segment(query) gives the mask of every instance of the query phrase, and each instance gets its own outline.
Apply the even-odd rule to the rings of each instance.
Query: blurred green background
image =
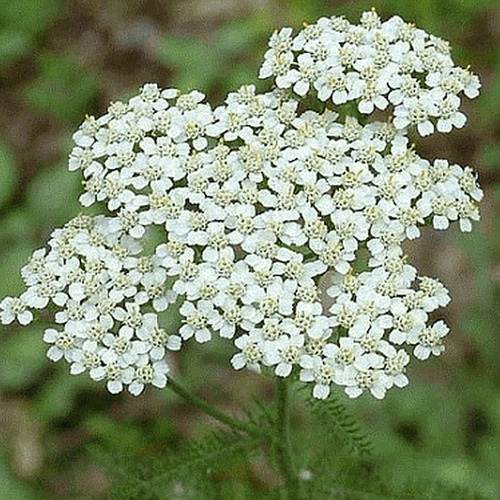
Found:
[[[213,105],[222,102],[226,93],[244,83],[256,83],[260,60],[273,29],[288,25],[298,27],[323,15],[343,14],[355,22],[362,11],[374,6],[384,18],[396,14],[451,42],[455,61],[479,74],[483,85],[481,98],[464,104],[469,120],[466,127],[449,134],[422,139],[416,149],[430,160],[438,156],[476,169],[485,192],[481,222],[471,234],[424,232],[424,237],[406,248],[422,274],[439,277],[450,290],[453,300],[443,315],[452,328],[443,357],[410,367],[411,384],[403,391],[395,389],[381,402],[366,398],[346,403],[366,426],[376,445],[377,455],[390,462],[395,474],[416,474],[471,489],[487,498],[500,499],[500,373],[499,324],[500,244],[497,206],[500,195],[500,117],[500,13],[498,0],[378,0],[366,1],[254,0],[9,0],[0,10],[0,297],[22,291],[19,269],[33,250],[45,243],[52,228],[80,212],[76,199],[82,182],[78,174],[65,170],[72,133],[87,114],[102,114],[110,101],[130,96],[145,82],[156,82],[161,86],[203,90]],[[49,363],[41,339],[42,323],[28,328],[2,327],[0,338],[0,498],[105,498],[110,479],[88,452],[89,445],[103,443],[117,452],[147,454],[200,433],[210,422],[166,391],[149,390],[138,399],[126,395],[112,396],[85,376],[68,376],[67,365]],[[272,387],[255,375],[230,370],[228,349],[216,346],[190,346],[174,360],[174,370],[200,394],[229,411],[236,411],[251,396],[272,400]],[[248,482],[264,493],[276,483],[276,476],[257,458],[250,468],[222,478],[224,498],[243,498],[241,484]]]

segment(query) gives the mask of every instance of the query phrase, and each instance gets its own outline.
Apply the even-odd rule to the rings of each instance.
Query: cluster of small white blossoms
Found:
[[[448,328],[442,320],[428,325],[429,314],[449,301],[448,292],[436,278],[418,277],[415,269],[407,263],[401,244],[407,239],[417,238],[424,223],[445,230],[455,220],[464,232],[479,218],[477,203],[483,196],[472,170],[438,159],[431,163],[419,156],[410,145],[406,129],[388,121],[361,125],[353,116],[339,122],[336,112],[298,111],[299,101],[281,88],[259,95],[251,84],[229,94],[224,104],[213,110],[199,91],[182,94],[175,89],[160,90],[156,84],[147,84],[127,103],[114,103],[99,119],[87,118],[74,136],[76,145],[70,156],[69,169],[82,171],[85,189],[79,200],[85,208],[98,202],[106,206],[108,215],[94,216],[80,215],[52,233],[48,250],[38,250],[21,272],[28,288],[19,298],[6,297],[0,304],[0,319],[3,324],[32,322],[32,309],[46,309],[50,301],[56,327],[45,329],[44,340],[51,345],[47,355],[54,361],[65,358],[74,374],[87,371],[94,380],[106,380],[109,391],[118,392],[126,386],[132,394],[139,394],[147,384],[164,388],[169,370],[168,353],[180,349],[183,341],[207,342],[216,336],[232,341],[238,352],[230,359],[234,368],[267,369],[284,378],[296,372],[302,381],[314,383],[313,396],[326,399],[332,383],[343,387],[352,398],[366,391],[381,399],[391,386],[404,387],[408,382],[405,372],[411,354],[422,360],[441,353]],[[170,308],[178,308],[184,323],[178,332],[171,332],[164,319]]]
[[[283,28],[272,36],[260,72],[260,78],[273,77],[278,88],[292,88],[297,95],[304,96],[314,90],[320,102],[330,100],[337,105],[356,100],[359,113],[370,114],[376,109],[385,110],[389,105],[393,106],[394,124],[398,129],[404,129],[410,125],[415,125],[420,135],[425,136],[433,133],[435,128],[440,132],[450,132],[453,127],[462,128],[466,121],[466,116],[459,111],[462,91],[468,98],[475,98],[479,93],[480,83],[478,77],[466,69],[455,66],[450,56],[449,42],[431,35],[396,16],[383,22],[374,10],[362,13],[359,25],[353,25],[343,17],[321,18],[315,24],[307,25],[294,37],[291,28]]]

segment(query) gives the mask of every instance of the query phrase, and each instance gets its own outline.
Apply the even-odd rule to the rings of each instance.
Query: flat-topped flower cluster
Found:
[[[383,22],[374,10],[362,13],[359,25],[352,25],[344,17],[322,18],[315,24],[307,25],[293,38],[292,28],[284,28],[272,36],[260,72],[260,78],[274,77],[277,88],[292,88],[297,95],[304,96],[310,92],[315,93],[320,101],[332,101],[337,106],[354,100],[360,113],[370,114],[376,109],[385,110],[389,105],[393,106],[394,124],[399,131],[415,125],[421,136],[432,134],[436,129],[440,132],[450,132],[453,127],[462,128],[466,121],[466,116],[459,111],[461,92],[470,98],[478,97],[480,85],[478,77],[466,69],[455,66],[450,55],[451,50],[448,42],[431,35],[396,16]]]
[[[383,22],[372,12],[363,14],[360,26],[353,26],[342,18],[320,19],[316,25],[305,27],[294,39],[289,28],[272,35],[260,76],[276,75],[276,89],[260,95],[251,84],[229,94],[223,106],[212,109],[198,90],[183,94],[174,89],[161,90],[156,84],[145,84],[138,95],[126,102],[112,103],[104,117],[86,119],[74,136],[75,146],[69,158],[69,170],[81,170],[84,180],[83,207],[101,203],[106,215],[80,215],[52,233],[48,250],[37,250],[21,272],[28,288],[19,298],[6,297],[0,304],[1,323],[31,323],[33,310],[50,308],[56,325],[43,333],[51,360],[66,359],[75,375],[87,371],[94,380],[104,380],[112,393],[128,388],[132,394],[139,394],[147,384],[164,388],[169,370],[168,352],[179,350],[191,337],[202,344],[218,336],[233,342],[238,352],[230,359],[234,368],[269,369],[282,378],[297,372],[303,382],[312,382],[314,397],[327,398],[332,384],[341,385],[352,398],[367,390],[380,399],[392,386],[404,387],[408,382],[405,372],[411,354],[422,360],[441,353],[448,328],[442,320],[429,325],[429,314],[449,302],[448,290],[436,279],[419,276],[402,251],[402,242],[419,237],[420,227],[428,223],[441,230],[456,220],[464,232],[479,218],[477,203],[483,197],[472,170],[438,159],[431,162],[417,155],[407,136],[414,124],[422,134],[433,130],[432,119],[440,132],[461,124],[464,116],[456,108],[446,119],[442,104],[462,90],[470,97],[477,95],[478,77],[453,66],[445,43],[395,18]],[[336,106],[355,99],[362,114],[394,104],[394,118],[362,124],[353,115],[341,120],[330,104],[321,112],[299,109],[300,100],[288,88],[302,96],[315,87],[321,101],[331,99]],[[170,308],[178,308],[184,322],[176,333],[162,319]],[[426,120],[411,120],[413,106],[426,106]]]

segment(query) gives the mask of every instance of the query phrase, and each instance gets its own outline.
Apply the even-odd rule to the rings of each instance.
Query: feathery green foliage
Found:
[[[326,401],[316,399],[310,396],[308,391],[301,391],[307,406],[313,416],[321,426],[324,433],[327,433],[348,450],[360,456],[365,456],[370,455],[373,447],[371,440],[361,425],[349,411],[339,398],[332,393]]]
[[[251,455],[251,451],[257,449],[259,444],[258,439],[229,431],[216,431],[189,443],[181,450],[165,449],[162,453],[139,457],[116,457],[101,448],[97,453],[98,458],[109,467],[111,472],[115,479],[110,494],[110,498],[120,500],[131,499],[157,499],[168,498],[174,494],[174,490],[187,495],[191,492],[195,496],[208,487],[210,482],[217,482],[218,475],[233,470],[237,470],[242,464],[242,459],[246,462]]]
[[[337,454],[330,448],[325,447],[324,454],[316,459],[311,481],[307,483],[306,498],[331,498],[337,500],[413,500],[417,499],[438,500],[486,500],[486,498],[478,493],[458,486],[451,486],[443,482],[412,474],[408,470],[408,476],[387,473],[387,469],[391,469],[391,463],[387,463],[387,467],[381,472],[380,460],[373,457],[366,458],[350,455]]]

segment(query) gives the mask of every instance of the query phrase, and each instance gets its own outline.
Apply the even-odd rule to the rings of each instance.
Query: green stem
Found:
[[[241,431],[251,435],[261,437],[268,435],[263,432],[265,431],[256,429],[247,423],[237,418],[231,416],[215,408],[211,404],[195,395],[178,383],[173,378],[169,377],[166,387],[185,399],[189,403],[220,422],[226,424],[234,430]]]
[[[280,468],[285,484],[286,498],[289,500],[297,500],[299,497],[299,484],[298,477],[293,464],[290,434],[289,401],[289,390],[287,380],[283,378],[277,377],[277,387],[278,399],[277,403],[278,407],[277,423],[279,436],[278,447],[277,449]]]

